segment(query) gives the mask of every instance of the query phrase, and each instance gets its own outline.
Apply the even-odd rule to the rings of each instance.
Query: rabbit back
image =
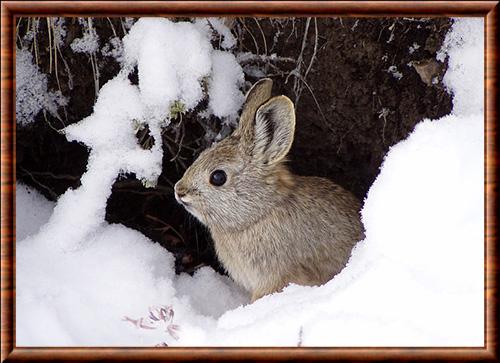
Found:
[[[325,178],[296,176],[294,186],[282,201],[269,209],[261,219],[244,230],[238,231],[219,231],[215,229],[211,231],[215,244],[217,255],[233,279],[251,292],[254,300],[264,295],[280,290],[291,282],[303,285],[317,285],[324,284],[341,271],[348,261],[353,246],[363,238],[363,229],[359,216],[360,203],[352,194]]]

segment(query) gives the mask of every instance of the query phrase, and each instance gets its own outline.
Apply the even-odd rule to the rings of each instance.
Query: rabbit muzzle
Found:
[[[177,202],[185,206],[187,206],[189,203],[185,200],[182,198],[186,198],[187,192],[185,189],[179,186],[179,182],[177,182],[174,187],[174,195]]]
[[[191,201],[192,203],[191,197],[188,192],[189,190],[183,187],[179,184],[181,182],[177,182],[174,187],[174,194],[176,201],[180,204],[191,214],[203,223],[204,223],[199,212],[193,207]]]

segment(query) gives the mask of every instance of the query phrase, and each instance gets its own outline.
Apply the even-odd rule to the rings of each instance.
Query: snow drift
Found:
[[[327,346],[480,346],[484,345],[483,136],[483,19],[456,19],[440,55],[448,58],[449,68],[443,81],[455,98],[452,114],[437,120],[423,120],[407,139],[391,148],[365,201],[362,216],[367,238],[357,245],[346,268],[327,284],[317,287],[289,286],[283,291],[249,304],[248,296],[227,278],[206,267],[191,276],[174,274],[172,255],[139,233],[123,226],[106,224],[103,212],[112,183],[119,173],[134,172],[139,177],[154,180],[161,167],[160,149],[140,150],[132,138],[134,121],[148,115],[153,135],[157,135],[173,101],[180,100],[190,108],[198,98],[200,77],[210,79],[215,101],[210,106],[214,114],[234,113],[241,96],[236,90],[242,78],[234,58],[211,51],[199,32],[207,23],[178,26],[159,19],[142,20],[130,30],[130,38],[125,41],[125,63],[139,66],[139,88],[119,76],[102,87],[92,115],[66,130],[69,139],[82,141],[91,148],[88,167],[80,188],[67,191],[54,206],[18,183],[17,203],[16,288],[16,346],[127,346],[182,345]],[[157,34],[175,37],[177,31],[191,34],[188,38],[202,53],[191,66],[172,59]],[[148,55],[157,50],[170,68],[155,78],[160,64],[151,64]],[[173,79],[177,81],[175,90],[167,90],[155,85]],[[218,72],[231,63],[230,81]],[[233,84],[225,94],[220,82]],[[218,105],[227,98],[233,105]],[[127,42],[137,44],[127,51]]]

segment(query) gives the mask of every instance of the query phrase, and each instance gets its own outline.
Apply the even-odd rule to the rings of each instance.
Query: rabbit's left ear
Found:
[[[283,159],[290,149],[294,138],[295,122],[295,114],[293,102],[287,96],[278,96],[272,98],[259,107],[255,115],[253,155],[264,162],[270,164],[277,162]]]

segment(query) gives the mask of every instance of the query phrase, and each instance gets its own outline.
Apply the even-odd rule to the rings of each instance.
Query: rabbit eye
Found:
[[[221,186],[226,182],[227,178],[227,177],[226,173],[222,170],[215,170],[210,176],[210,183],[215,186]]]

